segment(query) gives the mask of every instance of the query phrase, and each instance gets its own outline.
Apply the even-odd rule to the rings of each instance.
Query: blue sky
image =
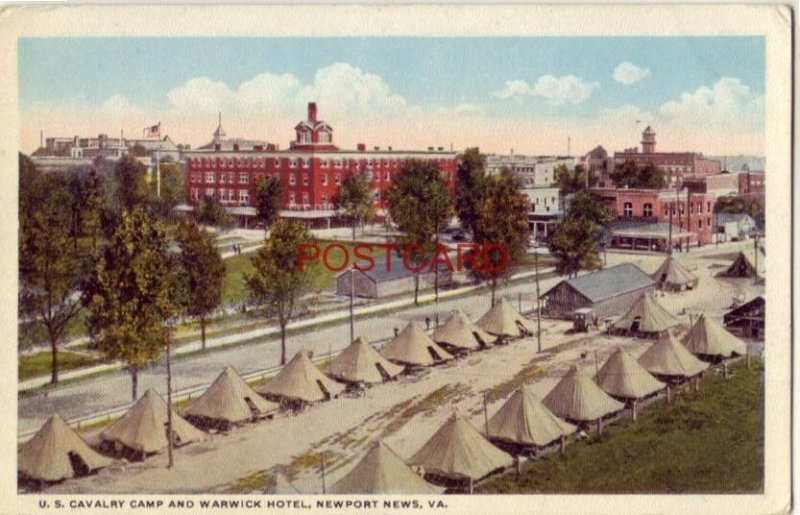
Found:
[[[404,116],[424,117],[431,113],[452,110],[486,118],[484,126],[515,119],[527,120],[520,130],[534,130],[530,118],[548,120],[541,130],[559,126],[559,121],[584,124],[600,116],[622,115],[666,126],[678,119],[683,141],[692,137],[684,132],[693,125],[684,112],[692,109],[692,98],[713,110],[726,109],[732,94],[743,112],[721,112],[720,127],[743,125],[751,132],[763,132],[763,106],[757,116],[747,112],[764,103],[764,39],[759,37],[690,37],[624,38],[528,37],[524,38],[281,38],[238,39],[140,38],[22,39],[19,43],[19,98],[22,111],[33,114],[54,109],[87,115],[101,123],[110,105],[132,110],[132,114],[187,120],[187,113],[177,116],[175,109],[192,110],[204,119],[217,110],[230,112],[243,131],[254,127],[241,103],[233,98],[241,85],[257,77],[291,75],[293,94],[326,98],[319,72],[339,63],[350,67],[331,76],[344,80],[344,92],[369,96],[378,116],[387,98],[393,116],[398,117],[397,103],[413,109]],[[208,102],[182,106],[175,96],[194,79],[204,79],[217,96],[193,88],[187,94],[204,96]],[[614,78],[615,69],[625,62],[634,67],[624,83]],[[350,115],[354,109],[334,105],[337,95],[329,96],[334,100],[320,110]],[[305,99],[297,99],[291,109],[292,119],[302,117],[297,107]],[[262,116],[269,116],[269,103],[260,102]],[[86,120],[75,120],[75,127],[86,127]],[[599,133],[609,126],[604,123],[595,126]],[[681,104],[665,110],[664,105],[670,102]],[[275,98],[286,101],[286,90]],[[180,134],[183,128],[174,126],[172,133]],[[63,133],[73,133],[72,127],[63,127]],[[465,139],[481,137],[473,131]],[[113,129],[97,126],[97,131]]]

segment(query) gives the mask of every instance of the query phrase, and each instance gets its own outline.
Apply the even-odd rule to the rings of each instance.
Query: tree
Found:
[[[68,233],[71,221],[70,193],[48,176],[38,177],[40,192],[46,194],[35,212],[29,212],[23,217],[23,204],[31,199],[20,200],[19,269],[20,290],[19,295],[19,315],[29,317],[45,328],[51,351],[51,383],[58,383],[58,346],[68,325],[81,312],[80,287],[83,275],[83,263],[75,246],[69,244]],[[30,178],[29,171],[20,170],[21,177]]]
[[[574,170],[570,172],[566,165],[562,164],[555,169],[556,177],[556,184],[559,189],[559,193],[563,196],[570,195],[587,188],[587,186],[592,187],[596,185],[598,179],[587,171],[583,165],[576,165]]]
[[[204,197],[195,207],[195,218],[198,223],[216,227],[224,231],[230,229],[235,224],[232,216],[218,200],[212,197]]]
[[[145,157],[149,155],[148,150],[144,146],[139,143],[135,143],[130,149],[130,154],[135,157]]]
[[[637,184],[637,187],[649,189],[662,189],[666,184],[666,182],[663,171],[658,167],[651,163],[649,163],[640,169],[639,174],[639,180]]]
[[[274,177],[267,177],[259,180],[256,185],[255,199],[256,217],[264,225],[265,238],[269,228],[275,221],[279,215],[281,203],[281,197],[280,182],[278,178]]]
[[[415,281],[414,302],[418,305],[419,277],[418,270],[428,257],[433,255],[436,242],[434,238],[447,225],[452,214],[452,203],[449,193],[436,164],[415,160],[408,160],[399,177],[387,191],[388,206],[391,217],[404,233],[398,239],[408,256],[408,260],[415,270]]]
[[[367,178],[364,173],[355,173],[346,177],[342,184],[337,191],[333,198],[333,204],[339,215],[346,219],[352,228],[352,239],[354,243],[356,239],[356,226],[371,221],[375,215],[375,211],[373,206],[374,198],[369,186]]]
[[[307,269],[301,270],[298,261],[298,250],[301,244],[314,243],[315,239],[301,223],[283,219],[279,219],[273,226],[265,243],[251,259],[254,269],[253,274],[245,274],[244,278],[252,300],[264,307],[266,316],[277,317],[280,329],[281,345],[281,365],[286,364],[286,326],[298,308],[300,298],[311,287],[311,272]]]
[[[115,167],[114,176],[117,184],[116,193],[116,200],[118,204],[118,209],[123,210],[131,211],[137,206],[147,202],[149,194],[149,190],[146,178],[146,167],[129,154],[120,158]]]
[[[599,268],[602,264],[599,255],[599,245],[605,233],[606,227],[613,219],[613,215],[599,197],[591,193],[583,192],[578,192],[573,197],[565,219],[550,236],[547,243],[550,253],[558,260],[556,266],[558,273],[562,275],[575,276],[581,270],[590,270]]]
[[[177,241],[181,250],[178,260],[179,264],[179,282],[184,294],[181,297],[183,307],[188,315],[196,318],[200,324],[202,348],[206,348],[206,327],[208,318],[221,303],[223,281],[225,274],[225,265],[219,253],[214,246],[212,237],[190,221],[184,221],[178,226]]]
[[[617,187],[643,188],[646,189],[658,189],[663,187],[666,183],[663,172],[660,168],[651,163],[647,163],[644,167],[639,167],[633,160],[627,160],[621,165],[617,165],[615,169],[611,174],[611,177]]]
[[[480,154],[479,148],[468,148],[459,157],[455,194],[455,210],[461,225],[466,230],[470,230],[474,237],[476,233],[476,226],[478,222],[478,212],[486,195],[485,155]]]
[[[120,359],[126,363],[132,380],[131,399],[137,399],[138,372],[140,368],[158,359],[162,348],[167,345],[169,336],[164,324],[176,311],[173,297],[176,283],[174,269],[169,259],[167,241],[162,223],[156,220],[145,207],[141,206],[129,212],[123,211],[120,224],[100,257],[84,289],[84,303],[90,310],[88,322],[92,348],[100,351],[109,359]]]
[[[157,195],[157,180],[150,181],[150,196],[153,200],[154,211],[161,217],[165,218],[169,217],[174,207],[185,200],[185,174],[177,163],[164,162],[163,159],[157,168],[161,176],[160,196]]]
[[[502,245],[505,255],[499,248],[485,247],[490,251],[482,253],[480,270],[472,272],[480,279],[490,281],[492,305],[494,305],[496,288],[499,280],[508,276],[512,267],[520,263],[525,254],[529,238],[528,211],[528,198],[520,190],[519,186],[510,171],[504,169],[499,175],[490,177],[486,181],[485,195],[479,207],[474,242],[482,245],[487,244]]]

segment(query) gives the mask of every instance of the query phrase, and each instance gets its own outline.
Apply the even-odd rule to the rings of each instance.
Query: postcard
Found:
[[[380,5],[216,6],[212,5],[7,7],[0,18],[3,160],[4,328],[18,346],[16,363],[4,359],[1,391],[10,416],[3,428],[3,513],[403,513],[539,512],[544,513],[772,513],[790,510],[791,305],[792,15],[783,5]]]

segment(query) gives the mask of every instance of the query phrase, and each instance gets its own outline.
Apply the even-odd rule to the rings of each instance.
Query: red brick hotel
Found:
[[[190,206],[207,196],[216,198],[245,226],[253,224],[256,211],[253,203],[256,185],[260,179],[271,175],[280,179],[282,198],[282,216],[306,220],[312,227],[329,227],[336,217],[332,200],[339,186],[350,174],[364,172],[373,190],[375,206],[379,217],[386,213],[384,194],[407,160],[420,160],[432,162],[437,165],[443,178],[452,192],[455,186],[456,166],[456,153],[440,147],[429,147],[424,151],[395,150],[391,147],[367,149],[366,144],[358,144],[355,150],[341,149],[334,145],[332,126],[317,118],[317,105],[309,102],[307,119],[295,125],[295,139],[285,151],[272,144],[245,145],[225,140],[225,133],[220,124],[215,133],[213,142],[201,149],[186,152],[187,196]]]

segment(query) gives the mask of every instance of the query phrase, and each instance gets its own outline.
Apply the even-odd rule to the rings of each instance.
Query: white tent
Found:
[[[413,322],[409,322],[407,326],[384,347],[380,352],[383,357],[397,363],[420,366],[430,366],[442,361],[450,360],[454,357],[428,337],[426,333]]]
[[[442,493],[440,489],[428,483],[411,469],[401,458],[382,441],[378,441],[373,444],[366,454],[350,472],[332,486],[331,493],[342,494],[431,494]]]
[[[659,334],[679,324],[678,320],[662,306],[657,301],[651,294],[643,293],[625,314],[611,325],[612,331],[625,331],[637,333],[642,333]]]
[[[312,363],[306,350],[299,350],[292,359],[277,375],[258,387],[256,391],[262,395],[297,400],[310,403],[327,400],[343,392],[346,387],[327,377]]]
[[[569,372],[560,380],[544,399],[543,403],[551,412],[557,416],[571,421],[586,422],[594,421],[623,409],[624,405],[607,394],[584,373],[573,364]]]
[[[543,447],[561,438],[577,431],[577,427],[556,417],[535,395],[531,387],[523,386],[516,390],[488,422],[488,437],[522,445],[532,445]]]
[[[533,324],[521,315],[502,297],[493,307],[478,320],[477,326],[481,328],[487,332],[497,336],[513,338],[523,336],[527,334],[534,334],[536,330]]]
[[[226,367],[208,389],[199,397],[188,404],[182,411],[183,416],[191,416],[224,421],[235,423],[251,420],[254,416],[270,414],[278,410],[279,405],[265,399],[255,392],[236,372],[232,367]]]
[[[670,377],[689,378],[697,375],[707,369],[709,365],[699,360],[670,333],[666,332],[640,356],[639,363],[652,374],[664,377]]]
[[[595,382],[607,393],[618,398],[631,399],[640,399],[667,387],[655,378],[640,364],[625,351],[618,347],[595,376]]]
[[[734,355],[745,355],[748,351],[745,343],[714,322],[708,317],[702,314],[684,337],[682,341],[689,351],[696,355],[715,357],[728,358]]]
[[[392,363],[379,354],[363,337],[358,337],[336,357],[330,362],[326,369],[326,373],[336,379],[349,382],[380,383],[386,379],[395,377],[403,372],[404,367]]]
[[[445,324],[436,328],[433,333],[433,338],[437,343],[446,344],[458,349],[467,350],[476,350],[484,346],[490,345],[495,339],[495,338],[470,321],[468,317],[459,309],[455,309],[452,314]]]

